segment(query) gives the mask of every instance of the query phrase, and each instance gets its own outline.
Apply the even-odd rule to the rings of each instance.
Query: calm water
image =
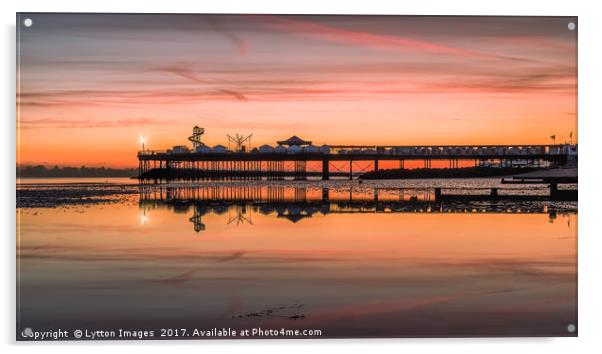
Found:
[[[95,193],[85,192],[86,200],[80,203],[71,197],[53,206],[18,208],[18,332],[27,327],[37,329],[152,329],[158,332],[161,328],[318,329],[326,337],[341,337],[514,335],[568,336],[567,325],[577,324],[576,203],[527,202],[510,204],[472,203],[435,204],[426,188],[436,185],[452,189],[496,186],[500,179],[466,179],[462,180],[426,180],[355,182],[248,182],[188,184],[152,186],[125,186],[113,194],[101,194],[102,202],[94,203]],[[59,185],[38,181],[44,185],[19,187],[44,190],[42,198],[55,199],[60,190],[90,188],[94,191],[106,188],[100,185],[87,186]],[[536,186],[526,193],[541,193],[543,186]]]
[[[135,179],[124,177],[88,177],[84,178],[20,178],[16,181],[18,185],[42,185],[47,184],[54,185],[77,184],[103,183],[108,184],[108,183],[119,184],[136,184],[139,182]]]

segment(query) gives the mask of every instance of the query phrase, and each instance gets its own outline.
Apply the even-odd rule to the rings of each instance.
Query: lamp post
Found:
[[[145,140],[143,135],[140,135],[140,141],[142,152],[144,152],[145,148]]]

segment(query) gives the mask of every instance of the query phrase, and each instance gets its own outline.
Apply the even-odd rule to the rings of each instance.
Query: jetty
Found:
[[[148,150],[143,148],[137,155],[139,163],[138,177],[142,182],[156,180],[223,180],[282,179],[289,178],[301,180],[314,176],[327,180],[333,177],[342,177],[352,179],[366,171],[354,171],[357,162],[366,161],[370,162],[373,171],[379,171],[379,161],[398,161],[400,168],[405,168],[406,161],[421,161],[425,168],[431,168],[433,160],[447,161],[451,169],[460,167],[460,161],[470,161],[476,166],[523,167],[561,167],[577,157],[577,146],[568,144],[537,145],[533,144],[517,145],[340,145],[323,144],[318,146],[307,140],[294,136],[277,142],[276,146],[264,145],[252,149],[249,142],[251,136],[233,138],[228,136],[234,142],[234,146],[217,145],[210,147],[201,142],[202,128],[194,127],[193,134],[189,139],[192,143],[192,148],[185,145],[177,145],[167,150]],[[319,162],[321,169],[311,172],[307,167],[309,162]],[[348,167],[340,168],[341,163]]]

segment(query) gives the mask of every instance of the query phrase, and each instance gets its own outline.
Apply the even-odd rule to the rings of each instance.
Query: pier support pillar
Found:
[[[352,180],[353,178],[353,169],[352,165],[353,161],[351,159],[349,162],[349,180]]]
[[[295,180],[302,180],[306,179],[306,161],[294,161],[295,175]]]
[[[322,160],[322,180],[329,180],[329,160],[325,158],[325,159]]]
[[[379,161],[380,160],[376,159],[374,161],[374,171],[378,171],[379,169]]]
[[[498,197],[498,189],[496,188],[492,188],[491,191],[491,197],[496,198]]]

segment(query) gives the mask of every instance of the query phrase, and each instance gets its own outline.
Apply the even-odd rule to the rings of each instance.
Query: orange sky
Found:
[[[566,28],[572,17],[451,17],[160,15],[28,14],[35,26],[19,28],[18,143],[18,164],[135,167],[140,134],[144,135],[149,149],[163,149],[186,142],[194,124],[206,128],[204,140],[208,145],[227,144],[226,134],[253,134],[252,145],[271,144],[295,134],[319,144],[522,144],[551,143],[550,136],[555,133],[557,143],[576,138],[576,53],[576,32]]]

